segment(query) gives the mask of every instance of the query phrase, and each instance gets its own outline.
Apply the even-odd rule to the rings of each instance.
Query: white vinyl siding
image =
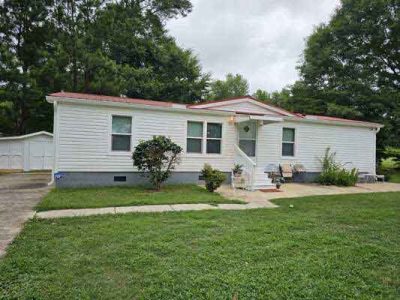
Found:
[[[57,111],[58,142],[57,171],[106,172],[126,172],[135,171],[131,157],[131,152],[124,152],[115,156],[110,150],[110,119],[112,115],[127,115],[132,116],[132,151],[139,141],[149,139],[156,135],[164,135],[170,138],[184,149],[181,160],[175,171],[200,172],[205,162],[225,172],[229,172],[234,164],[235,151],[234,144],[239,142],[235,124],[229,123],[229,116],[198,114],[187,112],[174,112],[160,111],[131,108],[122,108],[77,104],[59,103]],[[285,121],[257,127],[256,158],[257,166],[262,167],[270,163],[302,163],[308,172],[320,172],[320,164],[318,159],[323,156],[325,150],[328,146],[337,153],[337,159],[348,167],[356,167],[362,172],[375,172],[375,147],[376,131],[368,128]],[[222,123],[221,154],[206,154],[206,145],[203,144],[202,153],[187,153],[187,121],[203,122],[203,132],[207,123]],[[295,157],[289,158],[282,157],[282,128],[295,128]]]
[[[337,153],[336,157],[338,161],[345,165],[346,168],[356,167],[361,172],[375,173],[375,152],[376,132],[369,128],[345,126],[306,123],[296,122],[282,122],[263,126],[259,128],[257,150],[257,163],[264,166],[270,163],[288,163],[292,164],[299,163],[303,164],[308,172],[319,172],[321,168],[319,160],[324,154],[326,148],[331,146],[331,150]],[[295,157],[282,157],[282,128],[295,128]]]
[[[204,115],[181,112],[170,112],[138,109],[132,108],[117,108],[102,106],[94,106],[59,103],[57,112],[58,124],[58,148],[57,171],[83,171],[113,172],[117,171],[126,172],[135,171],[131,157],[131,152],[124,152],[114,156],[110,150],[110,116],[115,115],[132,115],[132,151],[140,140],[150,139],[155,135],[164,135],[170,138],[184,149],[180,163],[174,171],[200,171],[205,163],[209,163],[214,167],[226,172],[230,171],[234,163],[234,144],[236,140],[235,126],[229,123],[229,116]],[[187,121],[218,123],[222,123],[222,137],[221,154],[206,154],[186,153]]]

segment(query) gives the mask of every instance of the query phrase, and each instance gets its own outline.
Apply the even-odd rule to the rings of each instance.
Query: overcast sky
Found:
[[[328,21],[335,8],[339,6],[339,0],[192,0],[194,10],[186,17],[170,21],[167,25],[171,35],[175,37],[179,45],[192,49],[199,58],[205,72],[211,72],[213,78],[223,79],[227,73],[242,74],[249,81],[251,93],[260,88],[270,92],[280,89],[298,79],[298,74],[295,68],[299,61],[305,45],[305,38],[310,35],[316,25]]]

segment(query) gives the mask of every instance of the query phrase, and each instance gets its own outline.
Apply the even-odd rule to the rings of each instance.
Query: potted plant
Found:
[[[275,182],[277,190],[278,188],[279,190],[283,182],[281,178],[276,178]]]
[[[282,183],[280,179],[278,179],[275,184],[276,188],[279,190],[281,187]]]
[[[237,164],[235,164],[233,169],[232,170],[234,175],[237,176],[241,175],[243,171],[243,165]]]

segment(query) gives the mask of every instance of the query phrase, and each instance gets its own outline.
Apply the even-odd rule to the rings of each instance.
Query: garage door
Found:
[[[16,142],[12,142],[0,143],[0,169],[23,169],[23,142],[17,141]]]
[[[29,152],[29,163],[30,169],[35,170],[48,170],[52,169],[53,161],[53,142],[47,142],[43,141],[37,142],[31,141],[29,147],[30,151]]]

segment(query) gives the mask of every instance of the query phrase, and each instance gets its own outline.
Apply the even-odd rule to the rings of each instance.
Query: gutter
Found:
[[[379,129],[383,127],[385,126],[383,125],[378,123],[374,123],[364,122],[360,121],[360,123],[356,123],[343,121],[329,121],[327,120],[309,119],[297,117],[283,117],[285,121],[296,122],[310,123],[319,124],[329,125],[346,126],[354,127],[373,128]]]

